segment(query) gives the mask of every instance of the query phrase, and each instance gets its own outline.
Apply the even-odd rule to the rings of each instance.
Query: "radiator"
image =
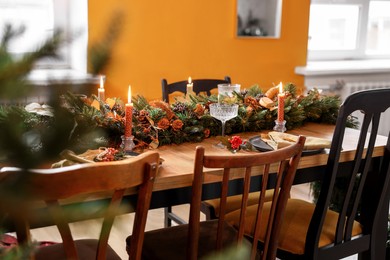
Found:
[[[351,94],[357,91],[372,89],[389,88],[390,88],[390,81],[377,81],[373,82],[349,82],[342,84],[342,86],[337,90],[341,93],[338,93],[340,96],[342,100],[343,100]],[[383,113],[382,113],[379,127],[378,132],[378,134],[387,136],[389,134],[390,128],[390,109],[388,109]],[[363,117],[362,113],[358,112],[354,112],[353,115],[357,117],[359,120],[359,122],[362,122]]]

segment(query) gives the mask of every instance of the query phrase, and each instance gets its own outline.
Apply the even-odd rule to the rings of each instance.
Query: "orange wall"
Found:
[[[133,94],[141,94],[149,99],[161,98],[161,79],[165,77],[170,82],[187,79],[190,75],[193,78],[222,78],[228,74],[232,79],[233,83],[240,83],[242,89],[257,84],[265,90],[271,86],[280,82],[293,82],[299,87],[303,87],[303,77],[294,73],[294,67],[305,65],[306,61],[307,37],[310,0],[283,0],[281,39],[242,39],[235,37],[236,11],[236,0],[162,0],[149,1],[133,0],[122,1],[118,0],[89,0],[89,38],[90,42],[98,41],[103,35],[111,15],[118,9],[125,13],[125,23],[120,37],[116,43],[111,62],[105,73],[107,77],[106,86],[107,96],[127,98],[127,85],[132,84]]]

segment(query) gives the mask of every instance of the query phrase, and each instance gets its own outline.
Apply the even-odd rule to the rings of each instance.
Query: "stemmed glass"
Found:
[[[238,115],[238,106],[239,105],[235,104],[214,103],[209,105],[210,111],[210,115],[215,118],[221,121],[222,125],[222,138],[225,134],[225,125],[226,121],[230,120]],[[215,146],[222,148],[226,147],[224,146],[221,141],[220,143]]]
[[[236,102],[236,98],[233,94],[233,92],[235,92],[239,93],[240,91],[240,84],[227,84],[223,83],[225,84],[218,84],[218,103],[227,103],[231,104]]]

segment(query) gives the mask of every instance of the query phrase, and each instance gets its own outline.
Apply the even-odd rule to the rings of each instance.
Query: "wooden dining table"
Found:
[[[156,208],[188,203],[190,198],[190,188],[192,184],[195,150],[197,146],[204,146],[206,154],[223,155],[232,155],[232,152],[227,149],[222,149],[215,146],[219,141],[221,137],[211,137],[205,139],[199,143],[192,143],[174,144],[162,146],[157,149],[162,160],[154,186],[154,194],[151,207]],[[306,183],[322,179],[322,177],[325,173],[325,166],[327,162],[329,149],[325,149],[321,152],[302,157],[300,161],[294,182],[294,184]],[[332,140],[335,125],[312,123],[306,123],[305,125],[287,132],[291,134],[309,136]],[[340,167],[346,167],[353,162],[356,148],[356,144],[359,137],[359,131],[351,128],[347,128],[340,158]],[[221,175],[222,171],[218,169],[204,169],[205,175],[204,181],[205,183],[204,199],[214,198],[218,192],[213,192],[216,188],[215,183],[221,180]],[[373,153],[373,157],[379,159],[383,156],[387,138],[383,136],[378,136]],[[269,130],[265,130],[261,132],[246,132],[235,134],[248,141],[249,139],[269,132]],[[256,151],[239,150],[234,156],[241,156],[242,154],[255,153]],[[234,188],[231,188],[231,194],[234,195]],[[261,178],[261,176],[255,176],[254,178]],[[237,178],[241,175],[237,172]]]
[[[154,191],[161,191],[191,186],[194,164],[195,150],[197,146],[204,146],[206,154],[221,155],[232,155],[232,152],[227,149],[222,149],[215,146],[219,141],[219,137],[212,137],[203,140],[201,143],[185,143],[178,145],[173,144],[159,147],[158,151],[163,162],[160,167],[157,179],[155,180]],[[310,172],[312,176],[306,176],[307,179],[301,179],[300,173],[313,168],[323,167],[327,163],[328,155],[328,148],[318,153],[302,157],[298,167],[297,178],[296,182],[308,182],[314,180],[320,179],[315,171]],[[289,131],[290,134],[317,137],[329,140],[332,140],[334,125],[312,123],[308,123],[303,126]],[[350,162],[354,160],[356,145],[359,131],[351,128],[347,128],[342,152],[341,151],[340,162]],[[380,157],[383,155],[385,146],[387,141],[386,137],[382,136],[378,136],[373,154],[374,157]],[[245,132],[237,134],[246,141],[263,133],[266,134],[270,130],[266,130],[261,132]],[[219,171],[214,169],[212,170],[204,169],[210,176],[205,179],[205,183],[211,183],[219,180],[218,177],[213,178],[212,175],[217,176]],[[243,154],[254,153],[255,151],[240,150],[233,156],[239,156]]]
[[[222,149],[215,146],[218,141],[218,137],[213,137],[204,140],[200,143],[186,143],[178,145],[170,145],[159,147],[158,150],[163,161],[160,167],[158,175],[155,181],[152,207],[170,206],[184,203],[188,203],[191,195],[190,190],[193,174],[195,150],[198,145],[205,147],[206,154],[212,154],[219,155],[228,154],[232,155],[232,152],[227,149]],[[329,149],[325,149],[317,153],[301,157],[295,179],[293,184],[298,184],[321,180],[325,173],[325,168],[328,159]],[[357,142],[359,137],[359,130],[348,128],[346,130],[341,154],[339,167],[351,167],[355,155]],[[292,130],[286,131],[291,134],[317,137],[329,140],[332,140],[335,126],[326,124],[308,123],[303,126]],[[375,223],[380,231],[377,239],[378,243],[374,247],[379,259],[386,259],[387,219],[389,210],[388,203],[382,210],[381,218]],[[204,199],[214,198],[219,193],[213,192],[220,186],[215,183],[221,180],[221,175],[222,171],[217,169],[204,169],[205,175],[204,182],[206,183],[203,194]],[[387,142],[387,137],[383,136],[377,136],[375,147],[373,153],[373,163],[379,163],[384,153]],[[241,137],[248,140],[252,138],[268,132],[268,130],[261,132],[246,132],[237,134]],[[256,152],[254,151],[243,151],[241,150],[233,155],[236,156]],[[234,195],[234,186],[230,193]],[[261,176],[256,176],[252,179],[261,178]],[[237,177],[242,174],[237,171]],[[255,191],[257,186],[253,185]],[[256,183],[256,179],[252,182]]]
[[[219,141],[219,137],[212,137],[204,139],[201,143],[189,143],[165,145],[157,148],[162,162],[159,169],[154,185],[154,189],[150,208],[159,208],[189,203],[191,195],[191,188],[193,176],[195,150],[197,146],[203,146],[207,154],[241,156],[248,153],[255,153],[259,151],[240,150],[234,154],[227,149],[222,149],[215,146]],[[294,184],[306,183],[322,179],[325,173],[325,166],[327,162],[329,149],[325,149],[317,153],[302,157],[300,161],[294,182]],[[286,131],[291,134],[317,137],[332,140],[335,125],[320,124],[316,123],[307,123],[301,127]],[[340,157],[340,167],[347,167],[353,162],[356,148],[356,144],[359,136],[359,131],[355,129],[347,128]],[[204,180],[205,184],[203,198],[206,199],[215,198],[217,195],[218,183],[222,178],[222,169],[205,169],[205,176]],[[98,203],[100,206],[103,200],[109,200],[102,195],[80,199],[80,201],[73,201],[63,206],[73,207],[77,204],[88,207],[89,205]],[[373,153],[378,162],[384,154],[387,138],[383,136],[378,136]],[[387,233],[387,223],[388,207],[383,210],[383,218],[377,223],[378,227],[383,228],[383,242],[385,242]],[[270,130],[265,130],[261,132],[246,132],[235,134],[246,140],[266,133]],[[134,192],[130,191],[123,201],[123,205],[128,205],[136,202]],[[89,219],[99,217],[95,210],[93,214],[81,216],[75,215],[74,221]],[[262,176],[254,174],[252,188],[253,192],[257,189],[256,182]],[[39,222],[30,224],[31,228],[51,225],[50,223]],[[229,193],[235,194],[235,185],[233,185]],[[132,211],[132,208],[127,206],[123,213]],[[378,250],[383,251],[383,246],[378,245]],[[240,176],[241,172],[237,171],[236,178]],[[234,182],[235,176],[231,181]],[[44,212],[41,214],[48,214]]]

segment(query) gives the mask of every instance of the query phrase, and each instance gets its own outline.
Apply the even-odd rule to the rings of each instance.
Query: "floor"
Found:
[[[110,235],[109,243],[112,248],[120,255],[122,259],[127,259],[127,254],[125,250],[125,238],[131,233],[134,214],[126,214],[116,218],[113,228]],[[99,234],[100,220],[90,220],[88,221],[78,222],[71,225],[71,228],[75,239],[96,237],[97,238]],[[32,230],[32,237],[39,241],[61,241],[61,238],[55,226],[42,228]],[[151,230],[161,228],[163,227],[163,209],[149,210],[146,230]],[[309,184],[304,184],[295,186],[294,185],[291,193],[293,198],[298,198],[310,201],[312,198],[310,194],[310,189]],[[173,207],[173,211],[182,218],[188,221],[189,204]],[[348,258],[348,260],[357,259],[355,258]]]

